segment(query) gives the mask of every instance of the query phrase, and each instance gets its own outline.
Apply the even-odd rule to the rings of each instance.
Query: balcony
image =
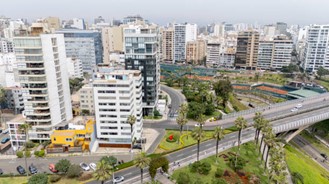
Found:
[[[49,122],[51,121],[51,117],[49,116],[43,117],[31,116],[27,116],[26,118],[26,122],[30,122],[31,123],[35,122],[36,123],[45,122]]]

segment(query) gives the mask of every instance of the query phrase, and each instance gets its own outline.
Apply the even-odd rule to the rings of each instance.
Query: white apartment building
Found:
[[[83,77],[83,73],[82,64],[81,60],[76,58],[67,58],[67,61],[66,61],[69,77],[70,78],[81,78]]]
[[[311,25],[307,31],[304,55],[302,65],[305,71],[310,72],[315,72],[321,66],[325,68],[325,69],[329,69],[329,24],[325,25]]]
[[[14,46],[13,42],[3,39],[0,39],[0,53],[5,53],[3,54],[8,53],[13,53],[14,51]]]
[[[17,70],[16,57],[14,53],[0,53],[0,86],[7,87],[18,86],[20,85],[18,81]]]
[[[96,128],[97,136],[99,144],[99,147],[130,147],[132,140],[140,138],[143,130],[142,101],[142,76],[140,71],[134,70],[117,70],[107,73],[97,73],[93,83],[94,101],[95,110]],[[127,117],[133,114],[136,118],[136,122],[133,126],[133,131],[131,135],[130,124],[127,123]]]
[[[55,126],[60,123],[68,121],[72,119],[72,110],[66,60],[64,37],[59,34],[42,34],[38,36],[15,37],[14,39],[19,80],[23,89],[24,109],[25,107],[24,115],[26,118],[25,122],[30,124],[32,128],[29,132],[29,140],[50,140],[50,136]]]
[[[187,24],[175,24],[174,27],[174,60],[175,62],[180,61],[185,61],[186,57],[186,46],[187,42],[191,41],[195,41],[197,38],[197,25],[195,24],[191,24],[185,23]]]
[[[80,102],[80,113],[87,112],[92,115],[95,113],[94,103],[93,94],[93,89],[92,84],[86,84],[79,90]]]
[[[208,42],[207,45],[207,61],[206,61],[209,66],[219,65],[220,59],[220,57],[221,53],[220,55],[221,48],[220,43],[212,42]]]

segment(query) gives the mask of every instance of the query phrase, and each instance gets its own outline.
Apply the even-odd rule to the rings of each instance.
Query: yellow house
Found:
[[[85,126],[85,129],[73,130],[55,130],[51,136],[51,146],[50,144],[48,148],[54,148],[63,147],[64,151],[69,150],[70,147],[78,147],[82,148],[82,152],[84,150],[89,150],[89,144],[91,140],[91,134],[93,133],[94,129],[94,121],[92,120],[88,120]]]

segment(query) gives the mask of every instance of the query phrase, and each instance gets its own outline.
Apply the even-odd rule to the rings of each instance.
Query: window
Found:
[[[66,142],[72,142],[72,138],[66,138]]]

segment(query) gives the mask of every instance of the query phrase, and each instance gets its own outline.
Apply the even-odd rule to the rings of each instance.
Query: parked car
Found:
[[[22,175],[26,173],[25,169],[20,165],[16,168],[18,172],[18,173]]]
[[[6,143],[11,139],[7,137],[5,139],[4,137],[1,141],[1,144],[5,144]]]
[[[29,166],[29,170],[31,174],[36,174],[38,171],[36,167],[32,164]]]
[[[3,173],[3,170],[1,168],[0,170],[0,175],[4,174]]]
[[[7,130],[6,128],[3,132],[3,134],[8,134],[9,132],[8,128]]]
[[[140,144],[134,144],[133,147],[133,149],[142,149],[142,145]]]
[[[292,110],[291,108],[291,112],[294,112],[298,110],[297,108],[293,108]]]
[[[59,172],[55,169],[55,165],[53,164],[49,164],[49,170],[54,173],[55,173]]]
[[[81,164],[80,162],[80,167],[85,171],[89,171],[90,169],[90,168],[87,164],[82,162]]]
[[[124,181],[124,177],[122,176],[118,176],[114,178],[113,183],[119,183],[123,181]]]
[[[89,166],[91,169],[95,171],[97,166],[96,165],[95,163],[90,163]]]
[[[298,104],[297,103],[296,108],[301,108],[302,106],[302,104]]]
[[[323,153],[320,154],[323,158],[327,159],[329,157],[325,154]]]

